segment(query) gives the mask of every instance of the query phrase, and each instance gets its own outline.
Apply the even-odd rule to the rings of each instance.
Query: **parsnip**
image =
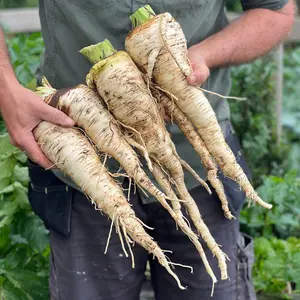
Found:
[[[151,94],[145,82],[141,73],[127,53],[123,51],[117,52],[108,41],[104,42],[84,48],[80,51],[94,64],[87,77],[87,82],[90,87],[96,88],[107,105],[109,111],[113,114],[115,118],[128,128],[133,128],[133,136],[136,142],[140,142],[142,140],[151,159],[168,172],[172,181],[176,186],[180,198],[186,200],[183,204],[187,209],[198,231],[218,260],[223,279],[227,278],[226,256],[211,235],[207,227],[203,221],[197,206],[187,190],[184,181],[184,175],[182,167],[182,163],[176,154],[173,149],[173,144],[161,118],[155,98]],[[170,207],[164,206],[172,216],[174,215]],[[160,180],[155,173],[157,182]],[[178,215],[176,215],[177,220],[175,219],[178,223]],[[169,197],[168,191],[165,191]]]
[[[135,152],[127,142],[126,138],[122,133],[117,123],[106,109],[103,101],[98,94],[85,85],[81,84],[70,89],[58,90],[58,91],[51,87],[49,83],[44,78],[43,87],[38,87],[37,91],[44,99],[46,103],[63,111],[75,121],[76,125],[82,128],[90,139],[97,147],[100,152],[107,153],[118,161],[124,169],[129,177],[133,178],[137,185],[155,197],[160,201],[165,201],[166,195],[159,190],[151,181],[142,168],[139,160]],[[149,165],[152,170],[150,159],[148,159]]]
[[[156,16],[150,7],[147,6],[140,9],[131,16],[132,23],[139,25],[127,37],[125,43],[126,50],[130,55],[138,66],[147,74],[149,80],[153,77],[156,83],[173,95],[177,99],[176,104],[181,110],[186,115],[196,128],[207,148],[225,175],[239,184],[246,194],[246,196],[264,207],[269,209],[273,206],[264,202],[257,194],[240,166],[237,162],[233,153],[225,140],[215,114],[209,102],[201,90],[197,87],[188,85],[186,77],[193,72],[190,63],[187,57],[187,48],[185,36],[180,26],[169,13],[164,13]]]
[[[34,135],[37,141],[47,158],[67,175],[71,177],[74,181],[99,209],[107,215],[113,221],[123,245],[122,231],[130,251],[132,240],[143,247],[150,253],[156,256],[161,265],[164,266],[169,273],[177,281],[179,288],[184,289],[175,273],[171,270],[169,262],[163,252],[159,247],[145,231],[140,220],[136,216],[123,194],[122,190],[109,175],[106,169],[102,164],[97,154],[84,135],[77,130],[72,128],[65,128],[43,121],[38,125],[34,131]]]

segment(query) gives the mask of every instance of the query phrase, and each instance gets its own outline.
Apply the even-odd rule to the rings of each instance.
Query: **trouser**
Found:
[[[176,299],[197,300],[207,299],[222,300],[256,300],[251,277],[251,270],[253,262],[253,246],[249,239],[240,234],[238,220],[229,220],[225,218],[218,198],[214,191],[210,196],[203,187],[198,187],[190,191],[199,208],[203,218],[212,235],[230,259],[227,263],[230,280],[220,281],[220,273],[217,260],[211,253],[204,242],[200,239],[211,266],[218,279],[214,289],[214,296],[210,297],[212,286],[211,280],[207,273],[196,249],[189,239],[179,230],[171,217],[159,203],[143,204],[138,193],[130,195],[130,203],[137,216],[145,223],[155,229],[147,231],[163,250],[172,250],[172,253],[165,252],[171,261],[193,267],[193,274],[188,268],[176,267],[175,271],[182,283],[187,289],[182,291],[177,286],[175,281],[158,262],[141,247],[136,244],[133,249],[136,268],[132,268],[131,256],[125,257],[118,235],[113,231],[111,236],[107,253],[104,253],[111,222],[108,218],[94,207],[83,194],[71,188],[66,186],[49,171],[45,171],[31,163],[29,168],[31,181],[31,185],[29,189],[29,198],[34,211],[42,218],[50,232],[51,257],[50,284],[51,300],[138,300],[144,278],[145,269],[148,260],[150,264],[152,283],[156,300]],[[219,174],[224,185],[231,209],[237,217],[244,201],[244,194],[235,183]],[[228,142],[236,154],[241,150],[234,135]],[[243,168],[247,170],[243,157],[239,157],[239,161]]]

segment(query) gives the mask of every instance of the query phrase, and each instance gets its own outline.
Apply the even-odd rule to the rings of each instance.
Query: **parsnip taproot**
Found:
[[[192,73],[192,69],[187,56],[187,45],[185,37],[180,25],[175,20],[170,13],[164,13],[156,16],[151,7],[146,6],[141,8],[131,16],[132,24],[138,26],[132,30],[127,37],[125,43],[126,50],[135,62],[147,75],[149,81],[153,77],[156,83],[173,95],[177,99],[176,103],[194,125],[199,133],[209,152],[215,160],[224,174],[226,176],[237,182],[246,194],[247,198],[251,199],[269,210],[272,206],[261,199],[255,191],[225,140],[215,114],[209,102],[201,90],[197,87],[188,85],[186,77]]]
[[[173,265],[167,259],[163,252],[144,229],[141,221],[138,219],[130,205],[127,201],[120,186],[110,177],[106,169],[102,164],[96,152],[85,136],[76,129],[72,128],[65,128],[43,121],[34,129],[34,135],[37,142],[48,159],[56,166],[72,179],[100,210],[104,213],[114,222],[121,241],[123,245],[122,232],[129,248],[131,251],[131,240],[139,244],[156,257],[161,265],[165,267],[169,274],[174,277],[181,289],[184,289],[177,276],[172,270],[170,266]]]
[[[45,102],[63,111],[74,120],[77,126],[81,127],[96,146],[100,152],[106,153],[116,159],[124,169],[128,176],[134,180],[136,184],[159,200],[165,202],[166,195],[159,190],[151,181],[142,168],[138,157],[135,152],[127,142],[128,140],[122,133],[117,123],[105,107],[105,104],[98,94],[85,85],[81,84],[69,89],[57,90],[51,87],[49,83],[44,78],[43,82],[44,86],[37,88],[37,92],[41,95]],[[149,164],[152,168],[150,160]]]
[[[193,125],[185,115],[178,107],[174,100],[171,100],[167,95],[160,91],[155,90],[157,91],[153,93],[160,104],[163,108],[165,112],[169,117],[184,133],[189,142],[193,147],[200,157],[203,165],[207,172],[207,177],[209,181],[215,190],[221,202],[222,208],[226,217],[230,219],[234,218],[229,209],[227,197],[225,193],[223,184],[218,178],[217,174],[218,170],[216,164],[211,157],[203,141],[199,135],[196,131]]]
[[[85,48],[80,51],[94,64],[87,77],[87,83],[91,88],[96,88],[100,95],[106,103],[109,110],[114,116],[119,121],[128,128],[133,128],[132,134],[135,140],[143,143],[151,159],[168,172],[170,177],[176,188],[181,199],[186,200],[182,203],[186,208],[198,231],[218,260],[223,280],[228,278],[227,271],[226,256],[211,235],[200,214],[198,207],[186,188],[184,181],[184,174],[181,161],[173,150],[173,144],[162,119],[155,99],[151,94],[149,89],[143,78],[142,74],[127,53],[123,51],[116,52],[108,40]],[[178,215],[174,214],[172,209],[164,203],[164,206],[178,223]],[[159,181],[159,179],[156,174],[156,180]],[[168,191],[165,191],[169,197]]]
[[[188,236],[195,246],[202,260],[206,270],[209,276],[212,278],[213,284],[217,282],[217,280],[213,271],[207,259],[206,255],[202,246],[199,241],[197,236],[188,225],[188,224],[185,223],[181,228],[184,233]],[[153,173],[157,179],[160,186],[171,196],[176,199],[176,195],[172,189],[172,188],[165,173],[161,170],[161,168],[157,163],[153,163]],[[178,219],[184,219],[184,217],[181,210],[181,205],[179,201],[172,201],[172,206],[175,214],[177,215]]]

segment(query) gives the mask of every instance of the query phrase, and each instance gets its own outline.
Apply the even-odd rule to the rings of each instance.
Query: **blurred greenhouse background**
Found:
[[[245,207],[241,215],[241,230],[255,238],[255,264],[253,269],[254,283],[258,294],[268,298],[260,299],[297,299],[297,291],[300,295],[300,123],[300,46],[297,41],[285,42],[283,56],[283,78],[282,105],[278,106],[278,66],[278,53],[276,49],[268,55],[251,63],[232,68],[233,85],[231,95],[242,97],[248,97],[246,101],[229,100],[232,113],[232,121],[239,137],[249,165],[252,169],[255,186],[264,200],[275,205],[271,212],[257,206]],[[49,253],[48,234],[42,223],[31,211],[27,197],[28,175],[25,155],[10,145],[4,124],[0,115],[0,297],[9,300],[40,300],[49,299],[47,282]],[[26,87],[34,88],[35,84],[34,76],[44,47],[40,32],[31,33],[7,34],[7,41],[14,70],[20,82]],[[37,6],[38,0],[0,0],[0,9],[9,9]],[[241,9],[238,0],[227,0],[227,10],[239,13]],[[282,133],[278,137],[278,128],[282,128]]]

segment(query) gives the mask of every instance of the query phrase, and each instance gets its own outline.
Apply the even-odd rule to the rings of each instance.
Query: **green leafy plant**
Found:
[[[29,181],[28,170],[25,165],[26,157],[22,152],[10,144],[8,135],[5,134],[0,136],[0,224],[0,294],[6,299],[26,300],[33,299],[47,299],[48,295],[47,281],[49,249],[48,242],[48,233],[40,219],[33,214],[27,198],[27,189]]]
[[[282,299],[290,299],[291,294],[299,292],[300,288],[300,239],[293,237],[288,238],[287,240],[283,240],[275,238],[268,239],[264,237],[255,238],[255,256],[256,260],[253,268],[254,284],[257,291],[272,294],[280,294]]]
[[[27,87],[35,78],[35,73],[38,67],[40,62],[41,54],[44,49],[44,43],[42,38],[41,33],[34,33],[29,35],[27,34],[23,34],[17,35],[7,40],[7,44],[9,49],[10,57],[17,77],[20,83]]]
[[[28,7],[34,7],[38,5],[38,0],[0,0],[0,8],[11,8]]]
[[[287,49],[285,57],[284,111],[283,119],[284,133],[280,144],[277,144],[275,132],[276,125],[275,108],[274,73],[275,69],[272,57],[267,56],[252,63],[233,68],[233,85],[232,94],[248,97],[246,102],[231,101],[232,121],[241,142],[248,164],[252,171],[254,183],[263,199],[274,205],[272,211],[267,211],[257,206],[244,209],[241,214],[241,226],[242,230],[253,236],[261,236],[270,237],[274,235],[283,238],[293,235],[300,236],[300,224],[299,220],[300,210],[299,200],[300,195],[299,182],[297,178],[300,169],[299,128],[296,121],[299,111],[298,98],[299,87],[297,83],[300,70],[300,48]],[[291,168],[295,171],[288,172]]]
[[[295,236],[300,237],[300,182],[295,171],[290,171],[283,177],[270,176],[266,177],[262,185],[257,190],[263,199],[269,203],[273,204],[272,210],[266,210],[263,208],[256,205],[251,207],[246,207],[241,213],[240,224],[241,222],[241,229],[245,232],[253,236],[262,236],[269,238],[274,235],[281,238],[286,238],[290,236]]]
[[[299,99],[300,87],[298,83],[299,79],[300,71],[300,47],[291,47],[285,49],[284,62],[284,94],[283,111],[282,120],[285,131],[285,134],[288,138],[292,145],[291,153],[288,161],[289,167],[294,168],[298,171],[298,175],[300,175],[300,134],[300,116]]]
[[[229,11],[240,12],[242,11],[241,3],[240,0],[226,0],[225,3],[226,3],[226,7]]]
[[[291,148],[291,144],[284,136],[280,144],[277,143],[276,130],[275,100],[274,79],[275,66],[271,56],[267,56],[257,60],[252,63],[239,66],[232,69],[232,94],[235,95],[246,97],[247,101],[240,101],[230,100],[231,118],[234,127],[239,138],[248,164],[253,174],[253,182],[256,187],[262,183],[264,175],[269,174],[281,176],[288,170],[288,162],[287,158]]]

